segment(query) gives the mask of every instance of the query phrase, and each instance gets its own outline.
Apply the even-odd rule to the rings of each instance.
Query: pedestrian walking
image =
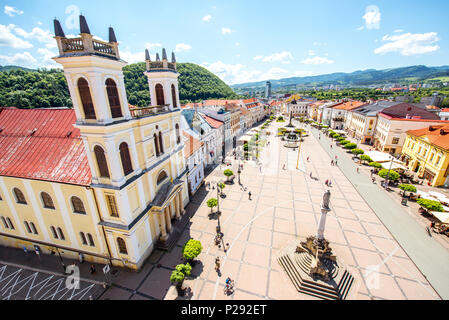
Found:
[[[218,273],[220,269],[220,260],[218,256],[215,261],[215,269]]]
[[[358,166],[357,169],[357,173],[360,173],[359,170]]]
[[[328,186],[329,180],[326,180],[325,183],[326,186]]]
[[[251,194],[252,196],[251,192],[248,193],[249,197],[249,200],[251,200]]]
[[[328,185],[328,187],[332,187],[332,183],[331,180],[329,180]]]
[[[335,166],[338,166],[338,161],[336,159],[335,164]]]
[[[312,178],[312,172],[310,172],[310,178]]]
[[[90,274],[92,275],[96,273],[96,269],[95,265],[91,265],[90,268]]]
[[[331,160],[331,166],[334,166],[334,162],[335,161]]]
[[[336,154],[335,158],[336,162],[338,160],[338,156]]]
[[[286,165],[284,163],[283,168],[283,170],[286,170]]]
[[[309,162],[310,157],[307,157],[307,162]]]

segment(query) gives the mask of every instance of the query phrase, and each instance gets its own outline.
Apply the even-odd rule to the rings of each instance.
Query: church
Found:
[[[58,20],[54,19],[55,37],[60,54],[53,59],[63,67],[74,109],[41,109],[23,110],[12,108],[0,109],[0,244],[35,251],[44,254],[60,254],[64,257],[102,263],[138,270],[155,248],[167,246],[173,235],[173,224],[183,219],[188,201],[184,140],[181,130],[181,117],[176,60],[173,53],[169,62],[165,49],[152,61],[146,50],[146,72],[152,105],[142,108],[129,108],[122,69],[127,63],[121,59],[114,30],[110,26],[108,41],[97,40],[91,33],[85,17],[80,15],[80,37],[67,38]]]

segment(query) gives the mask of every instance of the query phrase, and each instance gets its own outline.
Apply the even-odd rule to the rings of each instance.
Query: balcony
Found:
[[[130,112],[133,118],[138,119],[150,116],[154,116],[156,115],[170,112],[169,106],[171,105],[167,104],[166,105],[156,106],[151,106],[140,108],[134,108],[130,109]]]
[[[176,63],[174,62],[169,62],[166,60],[162,60],[164,61],[149,61],[147,66],[148,70],[149,71],[153,71],[153,72],[157,71],[168,70],[176,71],[177,70]]]
[[[64,38],[58,39],[58,43],[60,40],[60,53],[61,55],[69,53],[95,53],[112,57],[119,58],[118,52],[116,44],[109,43],[99,40],[94,39],[91,37],[79,37],[77,38]]]

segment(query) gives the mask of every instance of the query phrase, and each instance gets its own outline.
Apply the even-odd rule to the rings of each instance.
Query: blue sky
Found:
[[[107,28],[113,25],[118,39],[122,58],[130,63],[144,60],[144,48],[148,48],[153,56],[165,47],[167,52],[176,51],[177,62],[193,62],[206,67],[229,84],[338,72],[350,72],[367,69],[381,69],[421,64],[432,66],[447,65],[448,61],[449,1],[439,0],[418,1],[414,0],[376,1],[350,0],[317,0],[313,1],[291,0],[266,1],[244,0],[199,0],[141,1],[91,0],[87,1],[43,0],[0,0],[0,65],[20,65],[28,67],[51,67],[56,65],[51,59],[58,52],[53,37],[53,17],[60,20],[66,35],[79,35],[78,17],[79,11],[86,17],[92,34],[107,40]]]

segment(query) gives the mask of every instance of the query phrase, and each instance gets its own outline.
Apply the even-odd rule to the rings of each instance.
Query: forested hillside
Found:
[[[72,105],[66,81],[62,70],[47,70],[27,71],[15,68],[11,70],[0,72],[0,106],[9,107],[32,108],[55,107],[71,107]],[[194,64],[188,63],[178,63],[180,99],[182,103],[190,101],[197,101],[209,99],[232,99],[238,97],[229,86],[228,86],[216,76],[204,68]],[[147,79],[143,73],[145,69],[145,63],[135,63],[124,68],[125,84],[129,103],[140,107],[147,106],[150,102],[150,97]]]

